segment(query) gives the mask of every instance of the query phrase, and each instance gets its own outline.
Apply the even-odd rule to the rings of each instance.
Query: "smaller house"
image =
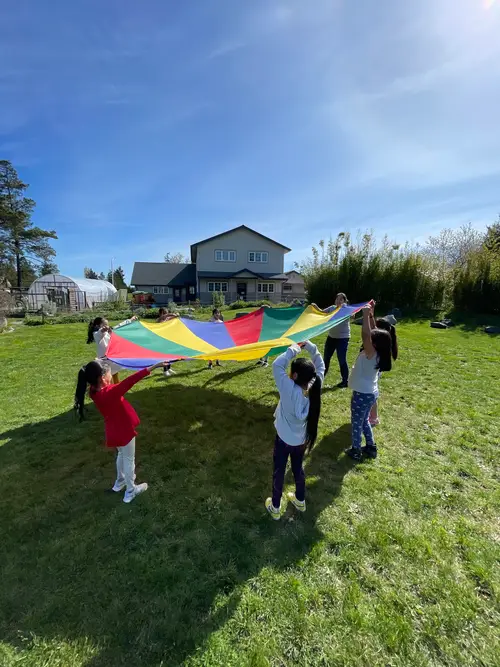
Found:
[[[180,264],[164,262],[135,262],[131,281],[136,290],[151,293],[157,305],[165,305],[169,302],[184,303],[188,301],[194,301],[197,297],[196,282],[197,284],[196,264]]]
[[[291,301],[296,299],[303,300],[306,298],[306,293],[304,280],[301,274],[295,270],[285,272],[287,279],[282,286],[283,299],[287,301]]]

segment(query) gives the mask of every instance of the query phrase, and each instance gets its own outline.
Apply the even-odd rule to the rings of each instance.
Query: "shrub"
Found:
[[[249,308],[257,308],[261,307],[265,305],[272,305],[270,301],[265,300],[255,301],[247,301],[239,300],[234,302],[229,305],[229,309],[234,310]]]
[[[345,292],[351,303],[358,303],[374,298],[382,309],[395,307],[406,308],[438,308],[442,306],[445,293],[445,281],[439,277],[434,261],[408,246],[402,248],[391,244],[385,239],[381,246],[376,248],[373,237],[366,233],[357,244],[352,243],[349,234],[340,234],[335,242],[331,241],[325,250],[324,244],[320,245],[323,251],[321,259],[317,250],[313,248],[313,258],[301,267],[305,282],[309,301],[322,307],[331,306],[338,292]]]
[[[225,296],[223,292],[213,292],[212,298],[212,302],[213,308],[222,309],[225,305]]]

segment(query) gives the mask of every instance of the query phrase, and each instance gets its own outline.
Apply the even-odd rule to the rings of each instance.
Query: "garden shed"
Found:
[[[29,288],[27,296],[29,310],[38,310],[45,304],[49,303],[55,304],[57,310],[76,311],[92,308],[95,304],[117,300],[118,293],[116,289],[111,283],[104,280],[81,278],[74,278],[59,274],[49,274],[36,279]]]

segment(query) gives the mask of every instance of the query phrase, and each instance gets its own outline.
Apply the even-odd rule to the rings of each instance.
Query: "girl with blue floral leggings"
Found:
[[[378,397],[378,379],[380,371],[390,371],[392,367],[391,342],[390,332],[373,327],[373,306],[369,305],[363,309],[362,339],[363,347],[353,367],[349,380],[349,386],[353,391],[351,402],[352,445],[345,453],[356,461],[361,461],[364,456],[368,458],[377,458],[377,449],[369,419],[370,412]],[[362,438],[363,434],[367,445],[362,449]]]

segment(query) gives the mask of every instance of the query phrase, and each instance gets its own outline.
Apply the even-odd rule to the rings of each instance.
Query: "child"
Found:
[[[336,351],[341,375],[341,382],[336,386],[345,389],[348,385],[349,368],[347,362],[347,354],[350,338],[350,320],[348,319],[329,329],[324,349],[325,373],[325,378],[328,373],[331,359]],[[343,305],[348,303],[347,296],[343,293],[338,293],[335,300],[335,304],[325,309],[323,312],[330,313]]]
[[[305,499],[305,476],[303,468],[303,460],[305,453],[313,447],[316,439],[321,403],[321,388],[325,370],[325,365],[316,345],[308,341],[304,345],[304,349],[310,354],[312,361],[303,358],[295,359],[302,349],[297,345],[293,345],[284,353],[277,357],[273,364],[273,373],[280,396],[280,400],[275,413],[275,427],[277,432],[274,449],[273,491],[272,498],[266,498],[265,507],[275,521],[281,518],[281,499],[287,462],[290,456],[296,487],[295,493],[288,494],[289,501],[300,511],[304,512],[306,508]],[[287,365],[291,361],[290,376],[287,372]]]
[[[210,322],[215,323],[223,323],[224,319],[222,314],[219,309],[215,308],[214,307],[212,314],[212,318],[211,316]],[[208,363],[208,369],[212,369],[213,367],[213,361],[209,360]],[[220,361],[216,359],[215,364],[216,366],[221,367]]]
[[[145,483],[135,485],[135,443],[136,429],[140,421],[135,411],[129,402],[125,400],[124,395],[139,381],[150,374],[152,370],[164,366],[162,362],[135,373],[118,384],[113,384],[110,368],[99,360],[90,362],[79,370],[77,387],[75,393],[75,408],[79,413],[81,420],[84,420],[84,403],[87,384],[91,386],[89,394],[105,421],[105,428],[106,446],[117,450],[116,466],[117,470],[117,476],[112,490],[117,493],[126,488],[123,501],[128,504],[138,495],[146,491],[149,486]]]
[[[398,346],[396,330],[394,324],[390,322],[388,318],[377,318],[375,321],[375,327],[389,332],[391,339],[391,350],[392,358],[395,362],[398,357]],[[369,421],[372,427],[378,426],[380,424],[380,420],[378,416],[378,397],[370,412]],[[391,316],[394,323],[396,323],[395,317]],[[380,378],[380,371],[379,376]]]
[[[105,359],[111,336],[112,328],[110,327],[107,319],[100,317],[96,317],[93,321],[89,323],[87,339],[87,344],[96,343],[98,359]],[[111,362],[107,362],[112,374],[114,383],[117,384],[119,381],[119,376],[120,366]],[[137,320],[137,316],[124,321],[114,327],[115,330],[130,323]]]
[[[364,455],[369,458],[376,458],[377,450],[369,420],[370,411],[378,396],[378,381],[379,371],[390,371],[392,366],[391,353],[391,338],[388,332],[377,328],[372,328],[372,305],[363,308],[363,316],[362,333],[363,347],[353,367],[349,381],[349,386],[353,391],[351,406],[352,445],[345,453],[356,461],[360,461]],[[362,450],[362,433],[365,437],[366,445]]]
[[[167,309],[163,307],[160,307],[158,313],[158,317],[156,321],[157,323],[161,323],[166,322],[179,317],[176,313],[172,313]],[[167,363],[164,367],[164,377],[169,377],[176,374],[172,367],[171,363]]]

